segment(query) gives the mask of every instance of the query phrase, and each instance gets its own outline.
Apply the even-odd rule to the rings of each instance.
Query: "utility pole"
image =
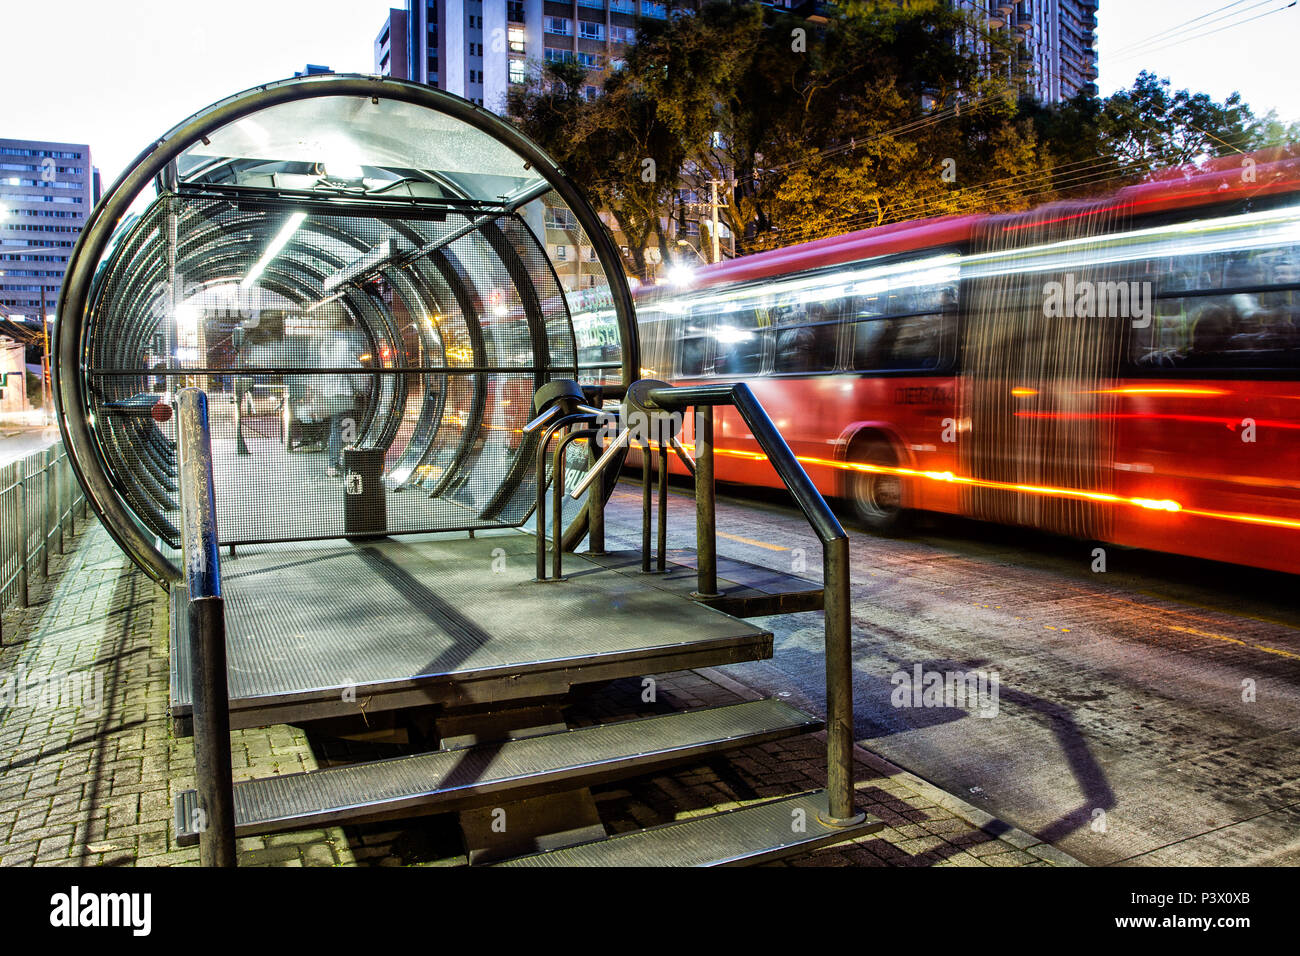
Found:
[[[42,394],[43,408],[47,421],[53,422],[52,385],[52,371],[50,355],[49,322],[51,317],[42,313],[43,344],[44,348],[42,367]]]
[[[718,188],[720,181],[716,179],[710,179],[711,193],[711,212],[712,224],[711,228],[712,260],[715,264],[721,260],[719,233],[718,198]]]

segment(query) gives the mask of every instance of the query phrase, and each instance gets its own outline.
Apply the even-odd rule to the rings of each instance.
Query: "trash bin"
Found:
[[[342,452],[342,472],[344,496],[344,535],[382,533],[387,531],[385,488],[382,481],[384,462],[384,450],[380,448],[367,448],[345,447]]]

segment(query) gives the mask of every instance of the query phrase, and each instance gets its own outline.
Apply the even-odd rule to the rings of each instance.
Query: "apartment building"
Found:
[[[0,138],[0,313],[38,323],[54,313],[69,255],[101,190],[88,145]]]

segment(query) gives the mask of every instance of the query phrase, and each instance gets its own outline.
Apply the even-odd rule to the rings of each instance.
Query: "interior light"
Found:
[[[240,287],[246,289],[252,286],[292,237],[306,217],[304,212],[296,212],[290,215],[283,226],[271,242],[262,256],[240,283]]]

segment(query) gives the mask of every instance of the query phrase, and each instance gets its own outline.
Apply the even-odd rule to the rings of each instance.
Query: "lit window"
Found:
[[[509,61],[509,82],[515,84],[523,84],[526,80],[526,74],[525,61],[521,60],[513,59]]]
[[[525,53],[525,32],[522,28],[516,27],[511,27],[508,32],[509,46],[510,52],[517,53]]]

